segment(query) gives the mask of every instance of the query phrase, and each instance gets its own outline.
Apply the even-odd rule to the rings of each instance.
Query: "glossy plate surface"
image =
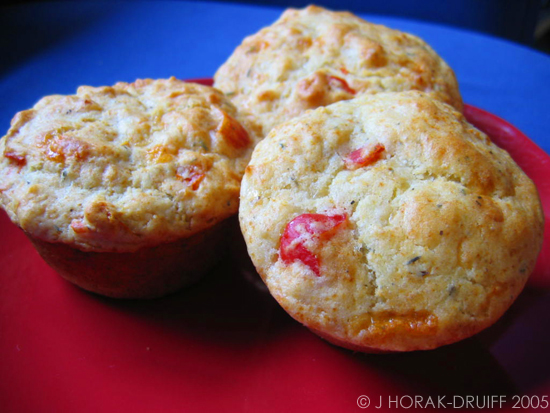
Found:
[[[252,268],[235,222],[234,240],[231,253],[205,280],[193,287],[172,296],[152,301],[118,301],[89,294],[64,281],[44,263],[22,233],[2,211],[0,222],[0,412],[184,412],[276,412],[305,411],[328,412],[361,411],[357,405],[358,397],[370,397],[369,411],[385,411],[396,407],[395,400],[406,407],[411,403],[407,397],[421,396],[425,407],[429,397],[455,403],[454,408],[464,404],[467,396],[477,396],[480,402],[488,396],[505,396],[511,408],[517,399],[514,395],[530,395],[541,399],[550,391],[550,330],[550,261],[547,222],[544,248],[528,286],[506,315],[492,327],[472,338],[434,351],[386,355],[358,354],[329,345],[292,320],[270,296]],[[550,158],[515,127],[489,113],[467,105],[464,113],[472,123],[489,134],[498,145],[507,149],[538,186],[548,222],[550,218]]]

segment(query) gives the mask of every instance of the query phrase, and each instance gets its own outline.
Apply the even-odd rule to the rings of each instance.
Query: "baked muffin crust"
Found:
[[[505,151],[495,146],[487,136],[469,124],[457,110],[419,91],[362,96],[311,111],[277,127],[256,147],[242,183],[239,218],[252,260],[273,296],[294,318],[333,343],[356,350],[369,351],[404,351],[433,348],[468,337],[495,322],[520,293],[535,263],[543,239],[543,215],[535,186]]]
[[[434,93],[435,96],[461,110],[462,102],[454,73],[429,45],[418,37],[379,25],[369,23],[348,12],[333,12],[317,6],[310,6],[302,10],[289,9],[273,24],[246,38],[216,73],[214,86],[225,92],[240,109],[256,116],[266,135],[272,127],[302,113],[306,110],[352,98],[361,94],[388,91],[420,90]]]
[[[75,96],[45,96],[32,109],[17,113],[6,136],[0,140],[0,202],[13,221],[29,234],[46,242],[61,242],[82,250],[127,252],[188,237],[214,225],[237,212],[240,181],[254,144],[255,135],[222,92],[215,89],[170,78],[158,80],[144,79],[130,84],[121,82],[111,87],[79,87]]]

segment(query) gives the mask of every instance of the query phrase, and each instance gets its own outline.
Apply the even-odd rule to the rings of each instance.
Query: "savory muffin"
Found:
[[[333,12],[317,6],[310,6],[302,10],[289,9],[273,24],[246,38],[216,73],[214,86],[225,92],[239,109],[253,114],[262,126],[265,135],[276,125],[302,113],[306,110],[349,99],[361,94],[388,91],[420,90],[432,93],[438,98],[461,111],[462,103],[454,73],[438,54],[427,44],[418,37],[379,25],[369,23],[348,12]]]
[[[224,220],[237,213],[241,178],[254,145],[255,132],[242,124],[235,108],[221,92],[212,88],[171,78],[159,80],[138,80],[133,83],[118,83],[111,87],[79,87],[76,95],[43,97],[33,108],[16,114],[6,136],[0,140],[0,203],[15,224],[23,229],[49,264],[63,276],[88,290],[113,297],[151,297],[163,295],[195,280],[217,261],[223,239],[221,230]]]
[[[362,96],[311,111],[277,127],[256,147],[242,182],[239,219],[252,261],[274,297],[291,316],[331,342],[358,351],[407,351],[433,348],[471,336],[495,322],[518,296],[534,266],[543,239],[543,215],[536,187],[505,151],[495,146],[487,136],[469,124],[458,110],[419,91],[409,91]]]

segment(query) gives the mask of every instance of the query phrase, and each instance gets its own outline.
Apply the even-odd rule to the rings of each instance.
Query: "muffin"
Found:
[[[162,296],[196,280],[216,262],[223,250],[225,220],[237,212],[241,179],[253,148],[256,135],[224,95],[216,89],[171,78],[158,80],[144,79],[130,84],[121,82],[111,87],[79,87],[75,96],[45,96],[33,108],[16,114],[6,136],[0,140],[0,204],[14,223],[24,231],[42,256],[61,276],[87,290],[107,296],[126,298],[146,298]]]
[[[333,12],[317,6],[310,6],[302,10],[289,9],[273,24],[246,38],[216,73],[214,86],[225,92],[239,109],[250,113],[256,117],[265,135],[275,126],[310,109],[355,97],[362,94],[371,94],[386,91],[424,90],[461,111],[462,101],[454,73],[438,54],[427,44],[418,37],[379,25],[369,23],[348,12]]]
[[[534,266],[543,238],[543,215],[536,187],[505,151],[494,145],[487,136],[469,124],[458,110],[417,91],[365,95],[308,112],[275,128],[255,149],[244,176],[241,189],[240,223],[251,259],[273,296],[292,317],[332,343],[354,350],[369,352],[406,351],[431,349],[469,337],[494,323],[518,296]]]

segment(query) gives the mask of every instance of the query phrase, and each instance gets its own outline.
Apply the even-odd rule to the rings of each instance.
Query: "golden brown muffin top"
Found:
[[[192,235],[237,212],[240,181],[254,144],[255,134],[241,125],[236,109],[222,93],[216,89],[171,78],[159,80],[144,79],[130,84],[121,82],[111,87],[79,87],[75,96],[45,96],[33,108],[16,114],[7,135],[0,141],[0,202],[13,221],[25,231],[45,241],[67,243],[84,250],[111,251],[128,251]]]
[[[369,23],[348,12],[333,12],[317,6],[310,6],[302,10],[289,9],[273,24],[246,38],[215,74],[215,86],[228,94],[239,109],[252,113],[263,127],[264,136],[274,126],[310,109],[355,97],[361,94],[388,91],[420,90],[433,93],[437,97],[461,110],[462,102],[454,73],[429,45],[418,37],[379,25]]]
[[[543,215],[535,186],[505,151],[494,145],[487,136],[469,124],[459,112],[420,91],[368,95],[316,109],[277,127],[257,146],[244,176],[241,191],[240,222],[253,262],[273,295],[294,318],[334,342],[358,350],[411,350],[432,348],[462,339],[490,325],[505,311],[521,290],[534,266],[543,237]]]

